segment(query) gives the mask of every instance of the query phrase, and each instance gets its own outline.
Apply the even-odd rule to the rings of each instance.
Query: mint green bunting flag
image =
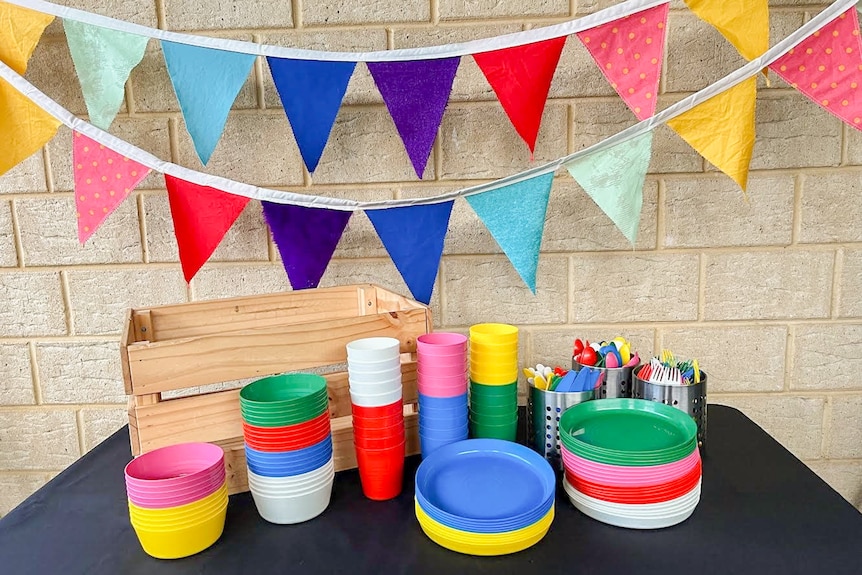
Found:
[[[566,164],[566,168],[572,176],[632,244],[636,242],[643,200],[643,186],[650,160],[652,141],[652,130],[632,139]]]
[[[488,192],[466,196],[465,198],[507,256],[515,269],[534,294],[536,290],[536,278],[539,255],[547,208],[554,174],[552,172],[513,184]]]
[[[63,23],[69,48],[90,118],[90,123],[104,130],[108,130],[122,103],[124,96],[124,86],[132,69],[140,63],[143,57],[149,38],[128,33],[99,27],[72,20],[64,20]]]

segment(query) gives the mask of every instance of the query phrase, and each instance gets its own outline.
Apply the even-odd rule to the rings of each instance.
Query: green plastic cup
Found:
[[[475,382],[471,380],[470,387],[471,396],[480,396],[484,397],[501,396],[508,396],[512,395],[517,396],[517,380],[507,384],[501,385],[488,385]]]
[[[477,423],[471,420],[469,423],[470,436],[473,438],[491,438],[512,441],[516,441],[517,431],[517,420],[505,425],[486,425],[481,423]]]
[[[492,414],[480,413],[470,410],[469,415],[470,419],[483,425],[489,425],[493,426],[504,425],[508,425],[517,420],[517,411],[513,410],[507,413]]]

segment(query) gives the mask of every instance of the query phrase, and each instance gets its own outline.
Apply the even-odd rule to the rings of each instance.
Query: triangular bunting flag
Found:
[[[428,304],[430,301],[442,253],[453,201],[441,203],[365,211],[391,258],[415,299]]]
[[[298,60],[269,57],[267,59],[273,79],[305,164],[309,172],[314,172],[320,159],[339,110],[356,63],[350,62]]]
[[[862,130],[862,53],[859,22],[855,10],[851,8],[817,32],[808,37],[793,49],[769,66],[773,71],[816,103],[851,126]]]
[[[132,69],[140,63],[143,57],[149,38],[128,33],[90,25],[72,20],[64,20],[64,28],[69,48],[90,118],[90,123],[104,130],[108,130],[122,103],[124,96],[124,87]]]
[[[149,174],[150,169],[108,148],[77,132],[73,132],[73,161],[79,242],[83,245],[102,223],[143,179]]]
[[[165,179],[180,259],[185,279],[189,282],[212,254],[225,235],[248,203],[249,198],[224,192],[217,189],[188,182],[165,174]]]
[[[643,200],[643,187],[650,160],[652,141],[652,130],[632,139],[566,164],[566,168],[572,176],[633,245],[636,240]]]
[[[536,278],[540,247],[545,223],[545,217],[554,174],[549,173],[488,192],[465,196],[467,201],[482,221],[511,262],[517,272],[534,294],[536,290]]]
[[[732,44],[745,59],[752,60],[762,55],[769,47],[769,19],[768,0],[736,0],[732,2],[717,2],[713,0],[685,0],[686,6],[700,18],[714,27]]]
[[[665,3],[577,34],[611,85],[640,120],[654,116],[665,45],[667,19],[669,4]]]
[[[550,86],[566,40],[566,36],[536,43],[472,55],[493,89],[516,130],[533,153]]]
[[[0,60],[18,73],[22,75],[26,72],[28,62],[45,29],[53,21],[54,16],[38,12],[3,2],[0,2]]]
[[[265,219],[271,231],[275,243],[279,250],[286,271],[292,287],[296,290],[316,287],[325,271],[336,247],[353,212],[280,204],[269,202],[262,202]]]
[[[449,99],[454,78],[460,62],[460,57],[433,60],[380,62],[368,62],[367,66],[398,130],[417,176],[421,179]]]
[[[737,182],[742,189],[746,191],[749,168],[755,137],[756,78],[752,77],[732,88],[715,96],[667,122],[670,127],[706,159]]]
[[[168,71],[189,133],[201,162],[206,165],[222,134],[231,107],[247,78],[256,57],[252,55],[174,43],[162,40],[161,44]]]
[[[0,79],[0,176],[16,165],[36,152],[54,137],[61,123],[46,112],[4,80]]]

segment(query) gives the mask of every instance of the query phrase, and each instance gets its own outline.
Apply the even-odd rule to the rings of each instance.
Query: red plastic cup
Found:
[[[373,439],[354,438],[354,445],[358,448],[373,450],[378,450],[397,447],[405,442],[405,433],[402,431],[388,437]]]
[[[403,488],[404,463],[405,455],[405,443],[403,442],[396,446],[384,449],[367,449],[359,447],[355,447],[362,489],[365,496],[370,499],[381,501],[391,499],[399,495]]]
[[[467,344],[467,337],[463,334],[444,332],[433,332],[421,335],[417,339],[417,353],[432,355],[446,355],[459,352],[466,352]]]
[[[390,416],[396,414],[403,414],[403,401],[400,400],[386,405],[372,406],[360,406],[352,403],[352,413],[354,417],[371,418]]]
[[[379,428],[354,428],[354,438],[371,439],[381,439],[391,437],[399,434],[403,434],[405,429],[403,421],[387,427]]]
[[[392,426],[398,424],[402,424],[404,418],[403,411],[399,411],[398,413],[383,417],[371,418],[355,415],[353,415],[352,423],[353,429],[379,429]]]

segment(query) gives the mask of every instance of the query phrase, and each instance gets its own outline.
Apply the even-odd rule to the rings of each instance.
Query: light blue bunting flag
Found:
[[[142,60],[149,38],[120,31],[112,30],[72,20],[62,20],[69,48],[90,118],[90,123],[104,130],[108,130],[120,107],[124,98],[124,87],[130,73]]]
[[[183,115],[187,129],[193,141],[197,153],[202,163],[207,164],[223,132],[229,111],[248,76],[256,57],[252,55],[175,43],[162,40],[161,44],[169,75]]]
[[[539,255],[547,208],[554,174],[551,172],[488,192],[466,196],[465,198],[505,253],[520,276],[534,294],[536,290],[536,278]]]
[[[429,304],[442,253],[449,220],[454,201],[440,203],[365,211],[399,272],[416,300]]]
[[[356,63],[351,62],[301,60],[267,57],[273,79],[305,164],[309,172],[314,172],[320,159],[339,110]]]
[[[652,130],[632,139],[566,164],[566,168],[572,176],[632,244],[636,242],[643,200],[643,187],[651,156]]]

